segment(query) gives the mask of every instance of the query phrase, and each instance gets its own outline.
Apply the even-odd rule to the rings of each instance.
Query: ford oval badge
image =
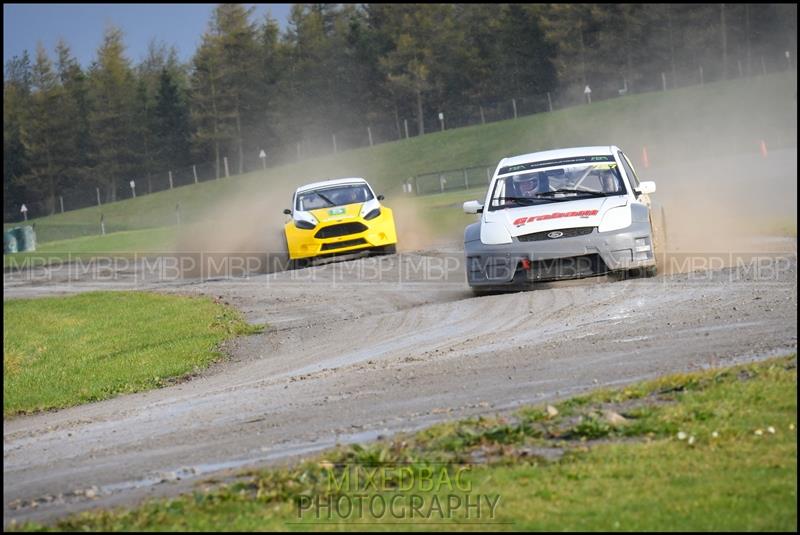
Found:
[[[563,236],[563,232],[559,231],[554,231],[547,234],[547,237],[553,239],[559,238]]]

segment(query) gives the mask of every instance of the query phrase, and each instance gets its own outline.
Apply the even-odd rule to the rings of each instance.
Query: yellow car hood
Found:
[[[322,208],[310,211],[320,223],[345,221],[348,220],[360,218],[360,211],[363,203],[354,203],[341,206]]]

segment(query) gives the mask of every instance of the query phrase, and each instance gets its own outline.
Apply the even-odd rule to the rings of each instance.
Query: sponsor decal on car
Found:
[[[543,215],[518,218],[513,221],[513,225],[518,226],[518,227],[532,222],[552,219],[570,217],[586,217],[593,216],[598,214],[598,210],[582,210],[584,211],[561,212],[557,212]]]

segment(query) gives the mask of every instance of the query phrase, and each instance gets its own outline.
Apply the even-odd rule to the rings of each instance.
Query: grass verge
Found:
[[[401,436],[366,446],[341,447],[290,468],[258,470],[228,481],[207,483],[195,492],[172,499],[150,501],[133,510],[92,511],[64,519],[49,528],[59,530],[325,530],[361,529],[396,530],[627,530],[639,531],[672,530],[797,530],[796,355],[760,363],[680,375],[570,399],[551,407],[527,407],[508,417],[479,418],[438,425],[411,436]],[[359,497],[362,503],[397,503],[399,516],[366,507],[345,509]],[[468,495],[485,504],[481,512],[463,507]],[[375,479],[344,479],[355,467]],[[46,526],[28,524],[11,528],[37,530]],[[411,476],[407,485],[400,476],[403,469]],[[313,502],[338,504],[320,508]],[[417,505],[407,496],[419,496]]]
[[[252,332],[259,328],[248,325],[234,309],[207,298],[194,298],[134,292],[93,292],[76,296],[27,300],[5,300],[3,306],[3,340],[4,416],[66,407],[163,386],[185,375],[198,372],[222,356],[217,347],[223,341],[236,335]]]

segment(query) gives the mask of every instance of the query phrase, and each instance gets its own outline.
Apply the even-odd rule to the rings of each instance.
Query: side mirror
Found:
[[[291,215],[292,213],[293,212],[289,209],[285,209],[284,208],[283,213],[287,215]]]
[[[650,194],[656,192],[656,183],[652,181],[644,181],[639,183],[639,192],[643,194]]]
[[[483,213],[483,206],[480,202],[476,200],[471,200],[473,201],[468,201],[463,203],[463,209],[465,213],[472,214]]]
[[[382,195],[378,195],[377,198],[378,201],[382,201],[384,200],[384,196]]]

